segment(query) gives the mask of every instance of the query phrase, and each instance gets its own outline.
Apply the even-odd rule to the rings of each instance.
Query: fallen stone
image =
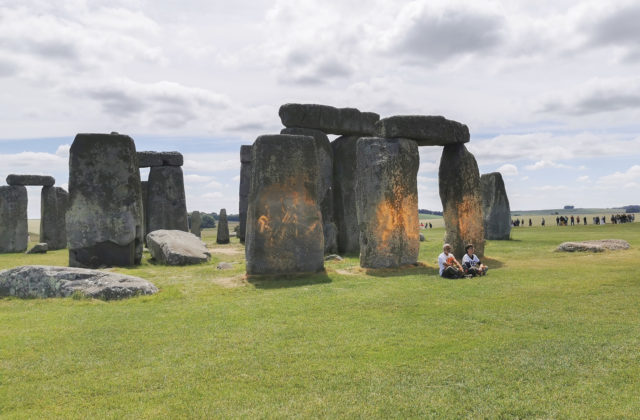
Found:
[[[342,261],[344,260],[340,255],[334,254],[330,254],[325,257],[325,261]]]
[[[46,243],[39,243],[35,245],[29,250],[25,252],[28,254],[42,254],[47,253],[48,249],[48,244]]]
[[[219,215],[216,242],[219,244],[228,244],[230,241],[230,236],[227,217],[226,209],[221,209]]]
[[[237,235],[240,241],[244,244],[246,231],[246,222],[251,174],[251,150],[252,146],[244,145],[240,149],[240,159],[241,163],[239,189],[239,222]]]
[[[414,116],[394,116],[382,119],[377,122],[375,126],[377,136],[388,138],[404,138],[415,140],[419,146],[445,146],[451,144],[457,144],[469,142],[470,138],[468,127],[465,125],[455,121],[448,120],[441,116]]]
[[[216,268],[219,270],[224,270],[233,269],[233,264],[228,262],[219,262]]]
[[[147,194],[148,206],[146,212],[148,223],[148,232],[151,232],[162,229],[167,230],[180,230],[188,232],[188,218],[186,204],[186,199],[183,174],[182,168],[177,166],[150,167],[147,187],[148,191]]]
[[[483,174],[480,178],[482,196],[483,220],[485,234],[485,238],[491,240],[507,240],[510,238],[511,224],[511,219],[510,206],[502,176],[498,171],[493,173]]]
[[[137,152],[138,168],[168,166],[183,166],[183,155],[176,151],[165,152],[145,151]]]
[[[625,250],[630,248],[630,244],[626,241],[618,239],[607,239],[603,240],[596,240],[577,242],[566,242],[561,244],[557,247],[556,252],[602,252],[606,250]]]
[[[52,176],[30,175],[23,175],[9,174],[6,179],[7,184],[11,186],[52,186],[55,184],[55,180]]]
[[[356,145],[359,137],[353,136],[343,136],[338,138],[331,143],[334,160],[333,188],[334,200],[334,219],[338,233],[337,239],[338,245],[338,251],[343,254],[354,254],[358,253],[360,249],[358,220],[357,219],[355,190],[356,178]]]
[[[373,135],[375,132],[375,124],[380,118],[378,114],[370,112],[362,112],[354,108],[336,108],[331,106],[314,104],[296,104],[290,103],[280,106],[279,113],[282,123],[286,127],[294,127],[314,129],[319,130],[327,134],[344,135]]]
[[[414,141],[405,139],[389,139],[369,137],[362,137],[357,142],[356,208],[360,232],[360,266],[364,268],[393,268],[417,262],[419,250],[419,229],[417,183],[417,174],[419,166],[418,146]]]
[[[0,253],[14,253],[23,252],[27,249],[28,243],[27,201],[27,191],[25,186],[0,186]]]
[[[67,246],[66,221],[65,220],[69,202],[69,193],[62,188],[58,187],[50,187],[44,186],[41,191],[41,208],[40,231],[40,241],[46,243],[49,250],[65,249]]]
[[[151,283],[141,278],[116,273],[78,268],[33,265],[18,267],[6,270],[0,271],[0,296],[14,296],[22,298],[34,298],[67,297],[77,292],[87,297],[109,300],[125,298],[140,295],[148,295],[156,293],[158,289]]]
[[[201,215],[199,211],[193,211],[191,215],[191,233],[200,238],[201,236],[201,229],[202,219]]]
[[[210,260],[211,255],[205,244],[197,237],[191,233],[180,230],[157,230],[147,234],[147,245],[152,258],[162,264],[171,265],[184,265],[204,263]]]

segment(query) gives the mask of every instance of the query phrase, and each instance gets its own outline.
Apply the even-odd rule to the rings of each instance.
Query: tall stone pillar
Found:
[[[230,241],[228,222],[227,218],[226,209],[221,209],[219,215],[217,230],[217,235],[216,242],[219,244],[228,244]]]
[[[246,145],[242,145],[240,149],[240,159],[241,163],[239,193],[239,217],[238,238],[244,244],[246,231],[246,223],[251,174],[251,150],[252,146]]]
[[[334,218],[337,229],[337,235],[338,249],[340,253],[352,254],[360,252],[360,238],[357,215],[355,187],[356,179],[356,146],[359,136],[341,136],[331,143],[333,154],[333,170]]]
[[[28,201],[26,187],[21,185],[13,185],[11,186],[0,186],[0,253],[14,253],[23,252],[27,249],[28,241],[27,199]]]
[[[199,211],[193,211],[191,215],[191,233],[200,238],[201,236],[201,229],[202,219],[201,215]]]
[[[511,217],[509,201],[507,196],[504,182],[502,176],[498,171],[493,173],[483,174],[480,179],[482,195],[483,215],[485,238],[491,240],[508,240],[510,237],[511,223]]]
[[[68,206],[69,194],[63,188],[50,186],[44,186],[41,191],[41,209],[40,232],[40,243],[47,243],[49,250],[63,249],[67,247],[66,223],[65,219]]]
[[[170,230],[180,230],[188,232],[188,224],[183,174],[182,168],[178,166],[154,166],[150,168],[148,183],[148,208],[147,212],[149,233],[161,229]]]

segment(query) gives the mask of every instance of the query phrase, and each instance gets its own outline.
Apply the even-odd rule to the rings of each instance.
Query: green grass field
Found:
[[[513,229],[512,241],[488,241],[485,260],[491,268],[486,278],[448,280],[437,277],[436,259],[442,245],[443,229],[426,230],[427,241],[420,244],[420,267],[369,271],[360,269],[356,257],[326,264],[326,274],[298,278],[245,281],[243,248],[234,237],[230,246],[215,245],[215,231],[206,231],[205,239],[214,255],[207,265],[171,268],[151,264],[145,256],[141,267],[112,269],[151,280],[161,289],[157,295],[112,302],[72,298],[36,300],[0,299],[0,418],[214,418],[257,417],[408,418],[637,418],[640,408],[640,223],[618,225]],[[631,250],[594,254],[553,253],[555,246],[565,240],[620,238],[631,242]],[[67,265],[67,252],[63,250],[41,255],[0,254],[0,269],[26,264]],[[215,270],[219,261],[237,262],[233,271]]]

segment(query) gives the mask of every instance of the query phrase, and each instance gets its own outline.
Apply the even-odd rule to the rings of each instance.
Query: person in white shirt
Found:
[[[488,267],[481,263],[478,257],[474,253],[474,248],[472,244],[470,244],[465,247],[466,252],[462,260],[462,265],[465,273],[472,276],[485,275],[488,269]]]
[[[443,253],[440,254],[438,258],[439,269],[439,273],[441,277],[450,278],[460,278],[464,276],[464,272],[462,267],[458,261],[455,258],[451,252],[451,248],[450,244],[446,243],[443,246]]]

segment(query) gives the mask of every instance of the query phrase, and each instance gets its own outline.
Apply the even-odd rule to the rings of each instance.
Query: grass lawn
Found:
[[[618,225],[513,229],[512,241],[489,241],[486,250],[489,275],[479,279],[448,280],[437,277],[436,261],[444,232],[442,228],[424,231],[428,241],[421,243],[421,266],[397,270],[360,270],[356,257],[326,264],[327,272],[312,277],[245,282],[243,248],[234,237],[231,245],[215,245],[215,231],[204,231],[214,256],[208,265],[172,268],[150,264],[146,255],[140,268],[112,270],[147,278],[161,288],[159,294],[113,302],[72,298],[36,300],[0,299],[0,418],[177,418],[262,417],[407,418],[638,418],[640,401],[640,223]],[[555,246],[565,240],[620,238],[631,242],[631,250],[593,254],[553,253]],[[40,255],[0,254],[0,269],[26,264],[67,265],[66,250]],[[215,270],[219,261],[238,262],[232,271]]]

